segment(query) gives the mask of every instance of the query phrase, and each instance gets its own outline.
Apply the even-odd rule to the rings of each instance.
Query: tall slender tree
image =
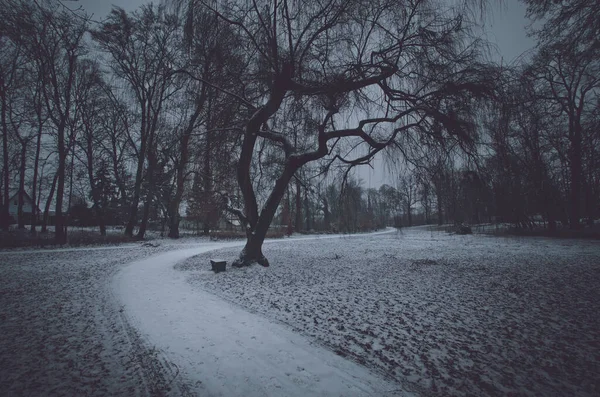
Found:
[[[55,235],[57,242],[63,245],[66,241],[65,224],[63,210],[66,175],[66,161],[73,139],[71,135],[74,131],[69,127],[73,125],[72,114],[74,103],[74,85],[78,60],[88,52],[83,39],[88,27],[88,16],[80,11],[68,11],[61,7],[56,7],[35,2],[15,1],[11,8],[2,14],[8,34],[11,39],[25,48],[28,56],[36,63],[41,77],[44,81],[42,93],[47,114],[55,129],[55,140],[57,156],[57,178],[55,204],[56,219],[55,224]]]

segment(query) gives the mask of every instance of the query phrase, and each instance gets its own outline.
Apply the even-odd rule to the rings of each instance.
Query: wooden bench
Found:
[[[217,259],[212,259],[210,260],[212,271],[214,271],[216,273],[223,271],[226,271],[226,262],[225,260]]]

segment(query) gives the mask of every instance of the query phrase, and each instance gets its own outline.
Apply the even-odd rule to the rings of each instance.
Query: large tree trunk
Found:
[[[118,144],[115,136],[111,134],[111,145],[112,153],[111,151],[112,169],[113,173],[117,187],[119,191],[120,198],[122,206],[126,206],[128,200],[127,191],[124,181],[121,177],[119,168],[120,164],[119,156],[118,151]]]
[[[210,150],[210,140],[207,135],[206,149],[205,153],[204,164],[204,184],[203,189],[206,197],[211,197],[212,193],[212,177],[211,173]],[[212,214],[208,211],[204,210],[203,234],[208,235],[210,231],[211,226]]]
[[[179,179],[177,183],[176,193],[174,198],[171,203],[170,216],[169,221],[168,219],[169,225],[169,230],[168,237],[176,239],[180,237],[179,228],[180,220],[181,218],[179,212],[179,206],[181,202],[182,195],[179,194]]]
[[[144,204],[142,216],[142,220],[141,220],[139,229],[136,238],[141,240],[144,239],[148,224],[149,214],[151,206],[153,202],[154,197],[153,192],[149,191],[153,189],[149,188],[148,195]]]
[[[137,220],[139,201],[140,199],[144,159],[138,160],[138,164],[136,172],[136,177],[134,185],[134,190],[133,195],[131,201],[129,219],[125,229],[125,235],[128,236],[133,237],[134,228],[137,224]]]
[[[276,212],[281,200],[285,194],[288,183],[293,176],[296,170],[295,166],[288,164],[281,175],[276,182],[275,186],[265,204],[256,224],[251,233],[248,234],[247,242],[238,259],[233,264],[234,267],[248,266],[256,262],[265,267],[269,266],[269,262],[262,252],[262,246],[266,236],[267,232]]]
[[[203,186],[205,197],[211,197],[213,188],[212,183],[211,160],[212,135],[210,131],[212,127],[209,120],[207,124],[206,142],[204,154],[204,167],[203,171],[204,175]],[[212,218],[212,214],[208,211],[204,210],[203,235],[208,235],[210,231]],[[209,114],[210,112],[210,106],[209,108]]]
[[[147,190],[146,199],[144,204],[142,217],[139,228],[137,236],[138,239],[144,239],[145,234],[147,229],[149,218],[150,209],[152,204],[154,200],[154,175],[156,168],[157,161],[155,153],[155,149],[153,146],[153,137],[151,137],[149,141],[148,154],[147,181]]]
[[[146,117],[146,111],[145,107],[142,107],[142,116],[140,132],[140,149],[138,153],[138,158],[135,181],[134,186],[134,190],[131,203],[129,220],[125,229],[125,235],[132,237],[134,228],[137,224],[139,200],[140,200],[142,180],[143,176],[144,165],[146,157],[147,134]]]
[[[168,237],[173,238],[179,238],[179,233],[180,215],[179,210],[185,187],[187,166],[189,159],[189,150],[188,146],[198,118],[203,108],[206,97],[206,86],[203,86],[201,95],[197,98],[195,110],[191,117],[181,138],[180,147],[181,158],[177,167],[176,180],[176,190],[175,195],[171,203],[169,226],[169,232]],[[207,142],[209,132],[207,130]],[[209,148],[205,152],[209,153]],[[205,172],[207,167],[205,162]],[[210,114],[210,107],[208,113]]]
[[[176,186],[176,191],[173,199],[170,204],[170,212],[169,210],[170,219],[168,220],[169,224],[169,230],[168,237],[177,239],[180,235],[179,231],[180,217],[179,208],[183,195],[185,181],[184,177],[185,173],[185,167],[181,164],[177,167]],[[183,152],[182,155],[182,159],[179,161],[183,162]],[[182,152],[188,150],[182,148]]]
[[[207,129],[206,134],[206,139],[204,151],[204,161],[203,170],[204,176],[203,190],[206,197],[212,197],[213,185],[213,178],[211,156],[213,148],[213,134],[212,129],[216,124],[211,116],[212,116],[213,102],[212,97],[208,99],[208,108],[206,124]],[[209,211],[204,210],[203,233],[204,235],[208,235],[212,226],[213,217],[211,213],[212,208]],[[202,95],[202,102],[206,97],[206,89]],[[209,200],[210,206],[212,206],[212,200]],[[205,73],[206,75],[209,69],[205,69]]]
[[[168,237],[178,239],[180,235],[179,231],[180,217],[179,209],[184,192],[186,171],[189,154],[188,146],[189,138],[189,134],[184,134],[181,140],[181,156],[180,161],[177,167],[176,180],[176,189],[174,197],[170,204],[171,208],[170,209],[169,230]]]
[[[293,70],[285,67],[283,73],[275,78],[269,99],[266,104],[256,111],[246,125],[237,170],[237,179],[244,202],[245,215],[240,218],[246,228],[247,242],[239,257],[232,265],[239,266],[247,265],[256,262],[264,266],[270,265],[262,253],[262,245],[268,229],[283,195],[290,180],[300,165],[293,165],[288,161],[282,174],[276,183],[259,217],[256,196],[253,189],[250,171],[255,146],[260,129],[279,108],[287,91],[287,87],[290,82]]]
[[[146,171],[147,177],[147,191],[146,200],[144,204],[143,212],[139,230],[138,229],[137,239],[143,239],[147,228],[149,217],[150,208],[154,200],[154,193],[155,189],[154,182],[154,174],[156,169],[157,163],[156,151],[157,149],[156,137],[158,122],[162,104],[162,98],[154,109],[151,103],[146,107],[142,106],[142,111],[146,112],[146,123],[142,123],[145,128],[147,140],[145,150],[147,154],[148,166]]]
[[[149,214],[151,206],[153,202],[153,189],[149,187],[148,190],[146,199],[144,203],[141,222],[136,238],[141,240],[144,239],[148,224]],[[152,183],[152,178],[149,178],[147,182]]]
[[[64,225],[65,241],[66,239],[68,226],[70,226],[71,220],[71,213],[73,193],[73,187],[74,165],[75,154],[74,151],[74,146],[71,156],[71,160],[69,170],[69,189],[67,207],[67,213],[65,217]]]

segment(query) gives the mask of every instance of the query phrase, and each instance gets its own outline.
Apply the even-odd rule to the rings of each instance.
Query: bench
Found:
[[[210,260],[212,271],[214,271],[216,273],[223,271],[226,271],[226,262],[225,260],[217,259],[212,259]]]

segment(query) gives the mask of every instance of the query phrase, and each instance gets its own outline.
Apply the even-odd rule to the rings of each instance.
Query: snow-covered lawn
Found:
[[[397,233],[336,238],[331,236],[284,239],[265,244],[264,251],[273,266],[266,268],[256,266],[212,274],[208,258],[223,257],[230,263],[239,253],[241,242],[213,242],[191,239],[154,241],[158,248],[136,244],[108,247],[0,252],[0,395],[19,396],[131,395],[314,396],[471,395],[600,396],[600,245],[598,241],[453,236],[417,227]],[[387,382],[378,373],[392,378]]]
[[[165,251],[180,248],[182,245],[162,245],[158,247],[145,247],[140,244],[124,246],[75,249],[0,251],[0,396],[128,396],[163,395],[172,380],[169,364],[156,354],[154,346],[147,344],[129,324],[123,313],[122,304],[113,296],[112,279],[122,266],[137,259],[155,255]]]
[[[208,291],[247,310],[289,325],[302,334],[328,346],[334,352],[394,378],[406,389],[422,395],[475,395],[588,396],[600,395],[600,251],[599,241],[561,240],[541,238],[498,238],[482,236],[459,236],[429,231],[425,228],[414,228],[386,235],[281,242],[265,245],[264,252],[271,262],[269,269],[256,266],[214,274],[208,271],[210,257],[226,258],[230,264],[240,249],[231,248],[190,258],[176,266],[200,294]]]

